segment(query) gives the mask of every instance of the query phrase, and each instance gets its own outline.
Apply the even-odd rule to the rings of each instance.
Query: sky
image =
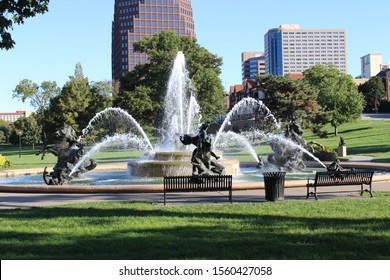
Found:
[[[250,0],[192,0],[196,35],[199,44],[223,59],[221,79],[226,90],[232,85],[241,84],[241,53],[247,51],[264,51],[264,36],[269,29],[276,28],[283,24],[298,24],[304,29],[345,29],[347,33],[348,73],[355,77],[360,75],[360,57],[370,53],[382,53],[384,63],[390,63],[390,37],[388,32],[389,8],[388,0],[355,1],[329,0],[325,1],[303,0],[280,0],[276,1]],[[85,0],[50,0],[49,12],[26,20],[24,25],[15,25],[12,35],[16,43],[15,48],[10,50],[0,50],[0,112],[14,112],[19,109],[33,110],[28,101],[24,103],[12,97],[15,88],[21,80],[28,79],[40,85],[44,81],[55,81],[60,88],[64,85],[74,73],[75,65],[81,63],[85,75],[91,81],[111,80],[111,30],[114,8],[114,0],[99,0],[95,1]]]

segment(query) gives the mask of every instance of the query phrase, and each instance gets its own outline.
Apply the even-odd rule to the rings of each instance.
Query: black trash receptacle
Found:
[[[264,178],[265,196],[266,200],[269,201],[283,200],[284,198],[284,190],[285,176],[286,172],[266,172],[268,173],[263,173]]]

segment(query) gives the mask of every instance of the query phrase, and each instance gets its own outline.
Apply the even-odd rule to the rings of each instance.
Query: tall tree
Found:
[[[330,124],[334,127],[334,135],[338,135],[338,127],[342,124],[359,119],[364,108],[365,103],[363,95],[358,91],[358,87],[354,82],[352,77],[341,72],[337,69],[333,67],[327,67],[320,65],[315,65],[314,67],[310,68],[304,72],[305,78],[308,82],[319,90],[318,101],[324,113],[328,116]]]
[[[174,59],[179,50],[185,54],[189,76],[192,80],[196,92],[196,96],[202,111],[202,116],[208,119],[217,117],[225,113],[225,95],[221,81],[219,77],[221,71],[222,59],[217,56],[212,54],[198,44],[195,38],[184,37],[180,37],[171,31],[164,31],[151,37],[145,37],[139,42],[134,45],[134,50],[138,52],[144,52],[148,54],[148,63],[136,66],[134,70],[126,74],[121,80],[120,91],[114,101],[115,105],[131,112],[139,101],[142,105],[150,99],[153,107],[153,113],[140,121],[149,124],[150,126],[157,125],[162,116],[162,112],[165,93],[167,89],[167,83],[173,64]],[[133,100],[133,104],[128,103],[124,97],[134,93]],[[139,86],[143,87],[142,93],[135,91]],[[145,93],[149,95],[149,99],[145,99]]]
[[[0,49],[4,49],[8,50],[14,47],[15,43],[9,31],[13,29],[13,24],[23,24],[26,18],[34,17],[37,14],[42,14],[49,10],[48,9],[49,0],[2,0],[0,3]]]
[[[81,64],[76,64],[74,75],[69,77],[69,81],[66,82],[59,95],[51,99],[49,108],[46,112],[46,122],[51,134],[52,139],[54,132],[66,125],[72,126],[77,133],[81,133],[81,130],[86,127],[91,118],[96,114],[107,107],[111,106],[112,103],[110,82],[95,82],[89,83],[88,78],[84,76],[83,70]]]
[[[265,103],[276,117],[276,118],[288,123],[293,121],[297,121],[305,127],[313,127],[314,120],[316,119],[320,108],[317,102],[318,90],[304,80],[293,80],[288,76],[275,76],[271,75],[261,76],[257,77],[258,82],[261,86],[261,88],[267,96]]]
[[[366,82],[358,86],[359,91],[363,93],[366,103],[366,111],[370,112],[374,109],[377,114],[378,112],[379,106],[382,99],[386,98],[386,93],[384,85],[382,79],[379,77],[376,76],[372,77]]]
[[[32,115],[28,117],[24,117],[20,118],[13,123],[14,128],[18,134],[22,137],[22,142],[28,144],[32,145],[33,151],[35,147],[35,144],[39,143],[40,135],[40,130],[36,121],[34,115]]]
[[[23,102],[29,100],[31,105],[36,111],[36,118],[39,125],[41,129],[41,139],[43,144],[45,145],[47,141],[46,137],[47,133],[47,130],[45,126],[45,111],[48,107],[52,98],[57,97],[61,90],[57,85],[56,82],[46,81],[42,82],[40,86],[28,79],[24,79],[17,85],[14,91],[13,98],[17,98]]]

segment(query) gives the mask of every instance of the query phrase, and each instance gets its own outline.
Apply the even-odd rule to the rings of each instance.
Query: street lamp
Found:
[[[21,158],[21,144],[22,142],[21,141],[22,131],[20,131],[18,132],[19,138],[19,158]]]

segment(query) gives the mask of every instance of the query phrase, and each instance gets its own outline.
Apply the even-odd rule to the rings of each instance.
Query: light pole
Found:
[[[22,131],[19,131],[18,136],[19,134],[19,158],[21,158],[21,144],[22,142],[21,141]]]

